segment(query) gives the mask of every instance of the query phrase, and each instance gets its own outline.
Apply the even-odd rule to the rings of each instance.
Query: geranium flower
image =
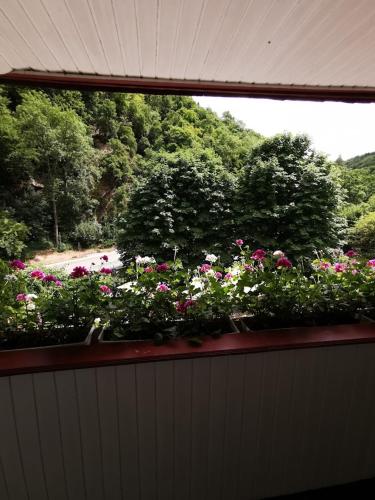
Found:
[[[351,249],[349,250],[344,254],[348,257],[350,257],[350,258],[358,255],[358,252],[354,251],[356,250]]]
[[[83,266],[76,266],[70,274],[70,277],[75,278],[80,278],[85,276],[89,274],[89,272],[87,268]]]
[[[105,274],[112,274],[112,270],[113,269],[104,267],[100,269],[100,273]]]
[[[206,273],[212,269],[212,268],[211,264],[204,263],[206,264],[202,264],[199,269],[201,273]]]
[[[336,272],[345,272],[347,268],[347,264],[343,263],[335,263],[333,267]]]
[[[326,270],[330,268],[331,266],[332,265],[328,262],[320,261],[319,264],[319,268],[322,270]]]
[[[107,295],[110,295],[112,293],[112,289],[106,285],[100,285],[99,288],[99,290],[103,293]]]
[[[266,255],[266,251],[262,249],[258,249],[252,254],[251,258],[254,260],[258,260],[261,261],[265,259]]]
[[[164,272],[168,270],[169,269],[169,265],[166,263],[161,263],[156,266],[156,271],[160,272]]]
[[[150,266],[149,266],[145,268],[144,271],[146,273],[150,273],[154,271],[154,268]]]
[[[375,259],[372,259],[368,261],[367,264],[368,267],[375,268]]]
[[[46,275],[41,279],[45,282],[53,282],[55,283],[59,280],[58,279],[55,275],[49,274],[47,275]]]
[[[280,267],[291,268],[292,266],[292,262],[288,259],[286,257],[282,257],[278,259],[275,265],[276,267]]]
[[[61,287],[63,286],[62,282],[60,280],[56,280],[55,283],[56,286]]]
[[[108,262],[108,256],[106,255],[104,255],[100,257],[100,259],[106,262]]]
[[[246,271],[254,271],[254,267],[252,265],[246,264],[245,263],[244,268]]]
[[[222,279],[223,275],[221,272],[215,272],[215,275],[214,275],[217,280]]]
[[[161,292],[166,292],[170,291],[170,288],[164,283],[159,283],[156,289],[156,291]]]
[[[13,269],[23,270],[26,268],[26,264],[20,260],[18,259],[14,259],[16,260],[12,260],[9,264]]]
[[[19,293],[21,294],[17,294],[16,299],[19,302],[27,302],[28,300],[28,295],[25,293]]]
[[[285,256],[284,252],[280,250],[277,250],[273,252],[273,256],[279,258],[285,257]]]
[[[237,239],[236,241],[235,239],[235,244],[240,247],[244,244],[244,241],[241,239]]]
[[[206,256],[205,260],[211,263],[215,263],[217,261],[218,257],[213,254],[210,254],[206,255]]]
[[[191,299],[187,299],[189,300],[176,302],[175,307],[177,312],[185,314],[188,308],[195,306],[196,303],[197,302]]]
[[[229,273],[225,274],[224,278],[225,280],[229,280],[233,278],[233,274]]]
[[[40,280],[44,278],[45,277],[45,273],[37,268],[30,273],[30,277]]]

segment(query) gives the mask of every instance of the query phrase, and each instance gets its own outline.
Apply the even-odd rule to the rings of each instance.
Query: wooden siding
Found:
[[[375,417],[375,344],[352,345],[186,359],[18,375],[0,378],[0,500],[95,500],[246,500],[278,495],[352,481],[375,476],[375,434],[372,427]]]

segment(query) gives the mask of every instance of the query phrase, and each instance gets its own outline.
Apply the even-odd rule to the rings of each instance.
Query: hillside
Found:
[[[370,152],[372,153],[366,153],[362,155],[359,155],[349,159],[344,162],[344,165],[351,169],[366,168],[370,169],[370,171],[374,171],[375,169],[375,152]]]

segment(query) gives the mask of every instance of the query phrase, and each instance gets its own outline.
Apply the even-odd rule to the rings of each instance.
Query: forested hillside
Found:
[[[198,151],[230,173],[240,171],[249,152],[261,139],[260,135],[246,128],[228,113],[221,118],[211,111],[200,107],[191,97],[147,96],[134,94],[48,90],[32,90],[2,86],[0,90],[0,168],[1,174],[0,207],[9,224],[9,217],[26,226],[18,230],[28,232],[28,246],[36,248],[83,246],[113,240],[115,231],[114,222],[118,214],[126,208],[130,191],[149,171],[156,155],[171,154],[181,151]]]
[[[373,153],[367,153],[362,155],[356,156],[345,161],[344,164],[349,168],[357,169],[358,168],[369,168],[370,170],[375,172],[375,152],[371,152]]]

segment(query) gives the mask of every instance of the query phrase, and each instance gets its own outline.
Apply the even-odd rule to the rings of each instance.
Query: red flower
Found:
[[[349,250],[344,254],[348,257],[350,257],[350,258],[358,255],[358,251],[357,253],[356,251],[352,249],[350,250]]]
[[[277,260],[275,265],[276,267],[280,267],[291,268],[292,266],[292,262],[288,259],[286,257],[282,257]]]
[[[100,259],[106,262],[108,262],[108,256],[106,255],[104,255],[100,257]]]
[[[58,280],[57,277],[51,274],[50,274],[43,276],[43,281],[46,282],[55,282],[55,284]]]
[[[191,299],[189,299],[185,301],[180,301],[176,303],[175,307],[177,312],[182,313],[182,314],[186,313],[188,308],[195,306],[196,303],[197,302]]]
[[[258,249],[252,254],[251,258],[254,260],[258,260],[261,261],[265,259],[266,255],[266,251],[262,249]]]
[[[10,267],[14,268],[12,269],[24,270],[26,268],[26,264],[20,260],[16,259],[10,262]]]
[[[101,292],[105,294],[110,295],[112,292],[111,288],[106,285],[100,285],[99,288]]]
[[[70,274],[70,277],[75,278],[80,278],[85,276],[89,274],[89,272],[87,268],[83,266],[76,266]]]
[[[169,265],[166,263],[161,263],[156,266],[156,270],[159,272],[164,272],[168,270],[169,269]]]
[[[42,279],[45,277],[45,273],[37,268],[30,273],[30,277],[41,280]]]
[[[100,273],[105,274],[112,274],[112,269],[104,267],[102,269],[101,267]]]

